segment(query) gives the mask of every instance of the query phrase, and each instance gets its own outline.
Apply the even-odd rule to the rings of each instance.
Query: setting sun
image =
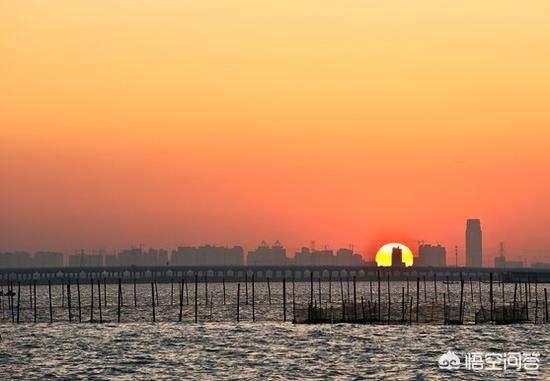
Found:
[[[388,243],[381,247],[378,251],[375,259],[378,266],[387,267],[392,265],[392,252],[393,248],[398,247],[402,250],[402,260],[405,264],[408,267],[413,265],[413,254],[411,250],[406,246],[402,244],[398,243]]]

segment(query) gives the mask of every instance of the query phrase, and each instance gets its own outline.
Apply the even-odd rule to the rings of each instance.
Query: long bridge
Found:
[[[386,279],[397,280],[418,279],[457,280],[461,279],[488,280],[492,273],[495,280],[511,283],[529,282],[534,283],[550,283],[550,269],[532,268],[478,268],[456,267],[410,267],[404,268],[365,266],[332,266],[258,265],[251,266],[243,265],[214,266],[210,265],[200,266],[171,266],[166,266],[66,267],[24,268],[6,268],[0,269],[0,282],[6,283],[12,281],[47,283],[57,284],[77,280],[101,279],[107,282],[118,282],[119,278],[123,282],[148,282],[153,280],[159,282],[168,282],[182,278],[190,279],[196,276],[202,280],[215,281],[240,282],[251,278],[253,274],[257,281],[267,280],[280,281],[284,279],[309,280],[312,276],[323,281],[342,279],[348,279],[354,277],[359,281],[364,280]]]

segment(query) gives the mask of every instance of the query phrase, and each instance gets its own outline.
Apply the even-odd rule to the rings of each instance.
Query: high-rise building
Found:
[[[357,254],[351,249],[342,248],[337,250],[336,257],[335,265],[352,266],[356,265],[358,266],[363,264],[363,259],[361,255]]]
[[[286,250],[279,241],[276,241],[273,246],[269,247],[269,245],[263,240],[259,247],[253,251],[249,251],[247,258],[247,265],[287,265],[288,259],[286,256]]]
[[[206,245],[198,247],[181,246],[172,252],[171,264],[182,266],[224,266],[235,265],[240,266],[244,264],[244,253],[243,248],[239,246],[235,246],[231,248],[227,247]],[[168,261],[168,256],[166,252],[162,260],[164,266]],[[159,253],[159,264],[160,261],[162,250]]]
[[[479,219],[467,219],[466,236],[466,267],[483,267],[482,256],[482,233],[481,224]]]
[[[399,247],[394,247],[392,250],[392,261],[391,266],[394,267],[405,267],[405,264],[402,259],[402,249]]]
[[[446,267],[446,248],[440,245],[421,244],[418,251],[419,255],[414,262],[415,266],[436,267]]]
[[[64,263],[64,256],[62,253],[54,252],[37,252],[34,256],[34,263],[35,267],[63,267]]]

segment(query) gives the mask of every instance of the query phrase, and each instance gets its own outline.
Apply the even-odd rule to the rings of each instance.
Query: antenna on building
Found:
[[[459,246],[455,245],[455,264],[457,268],[458,266],[458,247]]]

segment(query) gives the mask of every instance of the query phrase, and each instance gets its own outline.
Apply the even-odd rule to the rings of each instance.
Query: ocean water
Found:
[[[297,325],[282,321],[282,284],[271,284],[259,283],[255,285],[255,323],[251,323],[251,284],[248,285],[248,305],[243,283],[241,287],[239,314],[240,322],[236,321],[236,284],[227,283],[225,305],[221,284],[198,285],[199,324],[194,324],[194,284],[183,292],[183,321],[179,324],[179,289],[177,284],[158,284],[159,305],[155,306],[156,322],[152,323],[151,284],[136,285],[137,307],[133,305],[133,285],[124,284],[121,323],[117,323],[117,285],[107,285],[107,308],[102,284],[102,324],[98,323],[99,313],[95,300],[93,324],[89,322],[91,313],[89,285],[81,285],[81,323],[78,323],[76,288],[71,286],[71,324],[68,320],[67,297],[62,297],[60,285],[52,287],[53,323],[49,323],[49,305],[47,286],[37,287],[37,323],[34,323],[34,299],[27,286],[20,289],[20,324],[13,323],[7,299],[3,299],[0,329],[0,379],[245,379],[375,379],[418,380],[445,379],[454,380],[521,379],[550,380],[548,350],[550,346],[550,325],[541,323],[544,315],[543,290],[548,285],[531,286],[531,320],[537,311],[537,324],[447,326],[440,324],[414,323],[407,325],[357,325],[353,324]],[[465,355],[475,352],[504,354],[515,352],[538,352],[539,370],[469,370],[464,367]],[[309,283],[296,283],[294,299],[291,285],[287,284],[287,315],[292,319],[292,299],[299,306],[306,304],[310,297]],[[333,294],[328,298],[328,283],[321,284],[321,303],[340,303],[342,292],[347,299],[347,285],[334,284],[329,288]],[[463,360],[462,368],[454,370],[441,370],[438,365],[438,358],[451,349]],[[406,283],[393,281],[390,287],[392,313],[400,315],[401,296]],[[464,299],[467,321],[479,306],[479,295],[469,289]],[[418,291],[421,303],[438,310],[432,285]],[[451,305],[457,300],[457,284],[437,285],[438,293],[449,291]],[[357,286],[357,296],[370,301],[370,283],[361,281]],[[495,294],[504,292],[505,302],[513,298],[514,285],[506,285],[502,291],[495,285]],[[482,285],[481,302],[486,303],[486,285]],[[416,295],[415,284],[409,284],[410,295]],[[318,299],[318,287],[316,283],[314,297]],[[375,284],[372,298],[378,298]],[[387,299],[387,289],[380,291]]]
[[[161,323],[86,324],[46,323],[2,326],[2,341],[0,345],[0,378],[5,379],[171,379],[384,379],[407,380],[457,379],[474,380],[499,379],[516,380],[520,379],[546,380],[550,378],[550,366],[546,352],[550,346],[550,330],[547,325],[493,326],[464,326],[460,327],[425,325],[413,326],[395,326],[331,325],[309,326],[270,322],[258,323],[213,323],[193,324]],[[485,352],[505,352],[535,350],[541,352],[539,370],[530,372],[513,370],[497,371],[439,370],[438,357],[450,349],[460,354],[472,351]]]

